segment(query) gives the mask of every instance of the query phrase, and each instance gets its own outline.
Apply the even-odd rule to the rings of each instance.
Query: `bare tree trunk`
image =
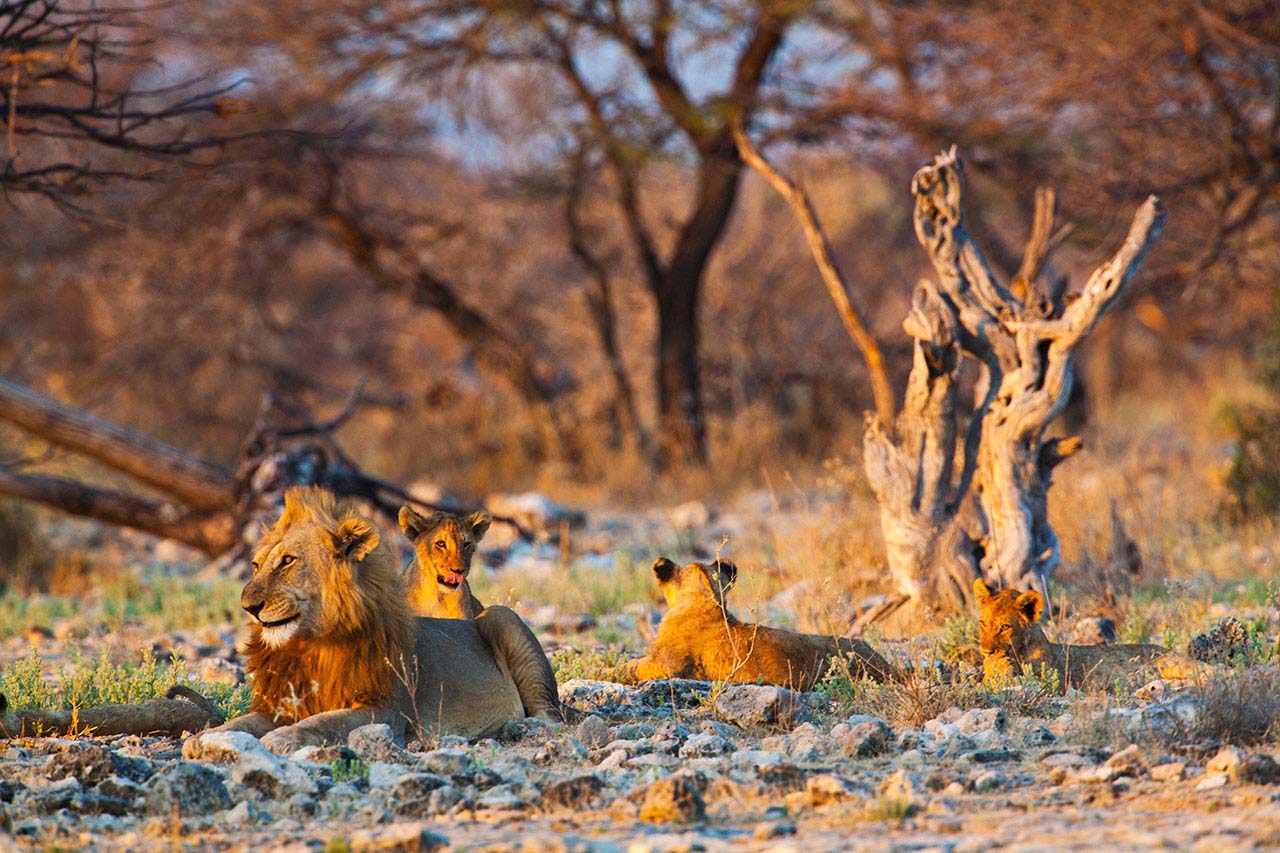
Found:
[[[674,292],[658,300],[658,343],[657,375],[659,422],[660,462],[664,467],[679,463],[700,465],[706,462],[706,434],[699,373],[698,282],[680,282],[673,286]]]
[[[745,162],[758,172],[783,198],[796,213],[816,264],[848,334],[861,353],[869,373],[878,417],[883,424],[893,424],[896,410],[896,401],[880,348],[863,319],[863,313],[856,305],[854,292],[835,263],[829,240],[821,226],[809,197],[798,185],[781,174],[753,144],[743,128],[735,127],[734,136],[738,149]]]
[[[185,507],[98,488],[81,483],[51,476],[21,473],[0,468],[0,493],[41,504],[74,515],[130,528],[187,545],[212,556],[225,552],[237,542],[239,533],[232,514],[226,510],[200,514]]]
[[[1058,540],[1048,521],[1047,499],[1053,469],[1081,447],[1079,438],[1044,439],[1045,428],[1063,409],[1071,388],[1076,347],[1124,292],[1161,227],[1165,213],[1154,195],[1139,210],[1121,250],[1094,272],[1074,301],[1064,299],[1065,283],[1054,282],[1043,293],[1034,284],[1053,245],[1053,196],[1046,193],[1038,197],[1032,235],[1020,272],[1009,289],[999,284],[963,225],[963,171],[953,149],[916,173],[913,183],[916,232],[938,275],[938,283],[922,281],[904,327],[915,340],[915,359],[903,408],[892,435],[878,417],[869,416],[864,449],[867,476],[878,499],[891,572],[899,588],[925,607],[943,607],[969,599],[969,582],[980,575],[997,586],[1035,587],[1047,595],[1050,578],[1060,559]],[[961,354],[975,361],[982,373],[963,434],[957,432],[955,383]]]
[[[216,467],[107,420],[97,418],[7,380],[1,380],[0,417],[26,427],[34,436],[67,448],[174,496],[171,501],[119,492],[63,478],[0,465],[0,494],[35,502],[66,513],[140,531],[188,545],[212,557],[223,557],[240,572],[251,544],[257,539],[257,524],[277,512],[287,487],[318,484],[338,494],[363,500],[394,526],[400,506],[411,503],[427,510],[444,508],[417,500],[396,485],[366,474],[341,450],[332,434],[354,413],[361,398],[361,383],[354,389],[339,414],[319,423],[304,410],[266,394],[258,419],[244,442],[236,474],[225,474],[225,496],[219,508],[207,509],[185,496],[190,484],[183,484],[181,496],[173,483],[153,484],[157,470],[218,471]],[[514,527],[519,535],[531,539],[529,532],[513,519],[495,515],[494,520]],[[272,413],[283,413],[286,423],[273,423]]]
[[[652,438],[641,420],[634,387],[626,366],[617,333],[617,320],[613,306],[612,279],[607,263],[591,249],[587,226],[582,221],[579,209],[588,184],[587,147],[583,143],[571,162],[570,186],[566,197],[565,216],[570,250],[590,275],[595,290],[587,293],[587,304],[612,376],[616,393],[616,407],[620,409],[625,426],[641,456],[648,462],[654,462]]]
[[[7,379],[0,378],[0,418],[57,445],[92,457],[197,509],[208,510],[226,508],[234,502],[233,484],[231,472],[161,442],[59,402]]]

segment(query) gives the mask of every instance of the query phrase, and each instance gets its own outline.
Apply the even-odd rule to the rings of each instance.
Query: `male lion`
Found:
[[[652,568],[670,609],[662,620],[649,655],[626,664],[623,678],[628,681],[668,678],[688,678],[747,683],[766,682],[808,691],[826,673],[830,656],[838,653],[851,656],[855,673],[883,681],[896,676],[896,671],[864,641],[798,633],[739,621],[725,606],[724,595],[737,579],[737,566],[723,559],[710,564],[692,563],[682,568],[667,558],[658,558]]]
[[[482,539],[491,523],[491,515],[482,509],[467,516],[441,511],[425,517],[407,505],[400,509],[398,520],[402,531],[414,546],[415,558],[409,577],[411,606],[418,615],[443,618],[475,619],[485,607],[475,598],[467,581],[477,542]]]
[[[325,490],[295,487],[286,493],[284,513],[258,544],[253,563],[253,575],[242,591],[241,604],[251,617],[244,651],[254,684],[249,713],[213,730],[249,731],[275,752],[288,753],[308,744],[343,742],[354,728],[372,723],[389,723],[397,738],[403,738],[407,723],[423,738],[445,732],[481,737],[497,733],[506,722],[528,716],[561,717],[554,674],[539,642],[513,611],[495,606],[475,620],[415,618],[409,606],[403,575],[374,525]],[[183,748],[188,755],[199,755],[199,740],[193,737]]]
[[[1056,672],[1061,688],[1102,687],[1106,689],[1156,675],[1168,679],[1189,679],[1201,670],[1191,659],[1159,646],[1147,644],[1081,645],[1060,644],[1049,641],[1038,621],[1044,609],[1044,599],[1038,591],[1009,589],[993,592],[980,577],[974,581],[973,588],[979,609],[980,648],[983,655],[985,680],[992,681],[1019,675],[1028,664],[1034,671],[1044,667]]]

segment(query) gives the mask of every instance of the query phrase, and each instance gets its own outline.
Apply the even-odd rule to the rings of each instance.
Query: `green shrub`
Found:
[[[162,697],[173,684],[183,684],[209,698],[229,718],[247,713],[251,691],[248,683],[235,686],[202,682],[192,675],[184,662],[175,657],[165,662],[158,661],[149,649],[141,652],[137,662],[112,663],[105,648],[97,658],[85,660],[73,649],[66,664],[49,671],[34,647],[28,656],[0,669],[0,692],[6,696],[11,707],[44,710],[91,707],[104,704],[129,704]]]

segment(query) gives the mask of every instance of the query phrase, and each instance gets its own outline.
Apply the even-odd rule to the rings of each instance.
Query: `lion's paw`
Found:
[[[288,756],[305,746],[318,743],[316,739],[308,737],[306,733],[300,730],[295,726],[286,726],[272,731],[262,736],[261,741],[262,745],[272,752],[284,756]]]

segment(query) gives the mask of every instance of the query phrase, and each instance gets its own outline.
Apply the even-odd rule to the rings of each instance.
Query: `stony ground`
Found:
[[[12,740],[0,746],[0,845],[6,848],[392,850],[458,849],[521,850],[825,850],[1168,849],[1219,851],[1280,845],[1280,768],[1268,753],[1225,748],[1207,755],[1169,755],[1131,745],[1117,750],[1074,745],[1071,713],[1020,719],[997,707],[947,711],[916,729],[894,730],[875,716],[832,718],[824,697],[759,686],[714,687],[701,682],[658,682],[638,688],[578,679],[562,685],[564,701],[585,716],[573,725],[512,724],[501,740],[396,746],[385,727],[370,726],[353,733],[346,747],[307,748],[290,757],[273,756],[248,734],[205,735],[198,761],[183,761],[179,742],[154,738]],[[1193,700],[1177,696],[1135,712],[1121,710],[1122,724],[1136,731],[1196,710]]]
[[[562,669],[561,695],[574,721],[555,725],[534,720],[512,725],[496,740],[395,744],[384,727],[354,732],[348,744],[276,757],[246,734],[206,735],[197,760],[183,760],[181,742],[160,738],[31,738],[0,741],[0,849],[175,850],[798,850],[1189,850],[1222,851],[1280,846],[1280,771],[1269,746],[1243,749],[1176,736],[1212,710],[1192,691],[1155,683],[1124,697],[1054,696],[982,695],[957,690],[957,708],[932,700],[911,726],[897,709],[832,694],[678,681],[632,687],[569,676],[592,671],[591,661]],[[755,535],[761,554],[793,550],[779,531],[814,522],[811,509],[795,512],[758,498],[719,513],[697,503],[651,513],[594,516],[572,534],[578,582],[612,571],[611,579],[569,601],[532,601],[518,589],[550,589],[565,579],[560,545],[489,537],[479,580],[487,602],[502,601],[505,589],[551,650],[625,645],[643,650],[660,611],[643,599],[653,556],[691,554],[688,543],[736,543],[738,560]],[[235,648],[237,625],[233,596],[196,630],[159,629],[145,617],[102,621],[88,609],[7,634],[0,644],[0,666],[24,658],[33,646],[51,669],[104,648],[113,659],[136,655],[139,648],[183,659],[192,676],[209,684],[233,685],[244,679]],[[768,589],[758,618],[812,630],[853,617],[859,604],[832,595],[809,571]],[[1192,630],[1202,630],[1226,612],[1267,620],[1268,608],[1246,613],[1197,593]],[[880,644],[897,662],[920,661],[937,636],[924,643]],[[176,561],[153,553],[155,572],[173,572]],[[524,523],[556,530],[557,520],[530,516]]]

